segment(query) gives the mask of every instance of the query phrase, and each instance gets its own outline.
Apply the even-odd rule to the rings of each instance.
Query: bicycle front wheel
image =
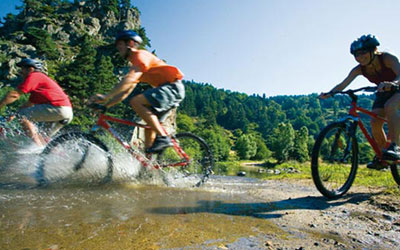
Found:
[[[208,145],[202,138],[190,133],[179,133],[174,138],[178,143],[180,148],[170,147],[163,151],[158,157],[158,162],[162,168],[166,168],[166,173],[177,179],[180,178],[188,182],[192,185],[197,187],[203,184],[209,177],[213,173],[212,170],[214,166],[214,161],[212,153]],[[187,159],[183,156],[186,155]]]
[[[399,185],[400,187],[400,164],[393,164],[390,166],[391,168],[392,175],[394,179],[398,186]]]
[[[322,130],[315,143],[312,153],[312,160],[311,167],[313,180],[318,190],[327,198],[337,198],[345,194],[350,188],[355,178],[358,165],[358,145],[354,133],[351,133],[351,124],[348,122],[337,122],[329,125]]]
[[[113,170],[113,163],[111,155],[106,145],[93,135],[80,132],[69,132],[52,139],[41,154],[40,159],[35,172],[35,177],[39,185],[45,185],[51,182],[55,182],[61,180],[77,182],[87,182],[88,180],[99,183],[105,183],[111,181]]]

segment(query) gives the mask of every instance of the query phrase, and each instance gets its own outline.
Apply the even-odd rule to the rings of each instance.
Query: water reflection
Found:
[[[230,192],[224,193],[201,189],[189,189],[152,186],[128,185],[109,185],[101,187],[59,187],[55,186],[45,189],[32,189],[20,190],[0,189],[0,249],[13,249],[26,247],[35,248],[46,248],[53,245],[68,247],[74,246],[79,248],[83,246],[91,248],[91,244],[98,241],[110,241],[110,236],[103,233],[115,235],[121,232],[125,234],[134,234],[140,238],[128,240],[132,246],[143,244],[140,239],[153,236],[152,241],[158,241],[157,235],[167,234],[184,223],[187,227],[181,228],[182,234],[174,244],[190,244],[187,237],[192,237],[192,227],[213,227],[217,224],[221,224],[219,228],[226,228],[232,220],[218,218],[218,223],[212,215],[205,218],[203,214],[188,214],[189,211],[180,209],[184,207],[195,207],[199,201],[211,201],[205,204],[209,211],[220,206],[220,201],[239,202],[240,197]],[[219,233],[209,229],[207,233],[198,238],[199,242],[221,237]],[[176,214],[167,216],[154,212],[163,207],[164,212],[181,210]],[[162,244],[173,244],[165,238]]]

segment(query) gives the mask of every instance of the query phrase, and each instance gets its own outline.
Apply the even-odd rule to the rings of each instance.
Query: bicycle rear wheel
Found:
[[[358,145],[355,135],[350,132],[350,128],[351,124],[348,122],[338,122],[329,125],[322,130],[315,143],[312,153],[312,160],[311,167],[313,180],[318,190],[327,198],[337,198],[345,194],[350,188],[355,178],[358,165]]]
[[[209,147],[203,139],[191,133],[180,133],[175,136],[175,139],[184,153],[188,156],[188,160],[184,159],[177,150],[173,147],[168,148],[161,153],[158,157],[158,162],[162,168],[166,168],[166,172],[177,179],[181,178],[192,185],[197,187],[203,184],[209,177],[213,173],[212,170],[214,166],[214,161],[212,153]]]
[[[52,182],[63,180],[70,182],[82,181],[87,182],[89,177],[92,182],[103,183],[111,181],[113,170],[113,163],[111,155],[106,145],[101,141],[92,135],[80,132],[70,132],[62,135],[55,138],[49,143],[41,154],[39,162],[35,173],[35,177],[38,183],[42,186]]]

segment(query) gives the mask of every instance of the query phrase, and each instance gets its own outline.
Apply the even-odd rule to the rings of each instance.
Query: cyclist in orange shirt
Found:
[[[152,129],[145,131],[145,145],[147,153],[159,152],[167,147],[172,146],[172,142],[163,129],[160,123],[171,109],[178,106],[185,96],[184,86],[181,81],[183,77],[182,73],[178,68],[169,65],[148,51],[138,48],[142,41],[141,37],[135,32],[131,30],[124,30],[117,34],[116,39],[116,47],[120,55],[130,63],[130,70],[120,83],[113,88],[107,95],[97,94],[90,99],[97,103],[103,103],[106,107],[110,107],[124,100],[133,90],[139,82],[149,83],[153,88],[133,97],[129,102],[134,110]]]
[[[383,155],[385,159],[392,160],[400,160],[400,136],[400,115],[399,111],[400,105],[400,94],[397,87],[400,83],[400,64],[397,57],[387,52],[378,52],[377,48],[380,44],[376,37],[369,34],[362,36],[351,44],[350,48],[350,52],[354,55],[355,59],[359,64],[352,69],[346,78],[329,92],[320,94],[319,98],[324,99],[330,97],[330,93],[336,91],[340,91],[347,87],[357,76],[361,75],[367,78],[370,82],[375,83],[378,87],[378,91],[371,111],[382,117],[386,117],[388,122],[388,138],[383,129],[383,122],[376,119],[371,120],[372,133],[379,147],[383,148]],[[367,165],[368,168],[379,169],[383,167],[376,157],[372,162]],[[385,148],[388,139],[391,141],[390,147]]]

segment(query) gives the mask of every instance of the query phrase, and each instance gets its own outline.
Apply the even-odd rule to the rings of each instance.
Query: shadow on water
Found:
[[[205,213],[210,213],[240,216],[248,216],[256,218],[260,218],[269,219],[282,217],[286,213],[274,213],[278,211],[287,211],[292,209],[319,210],[324,210],[331,207],[340,206],[344,204],[356,204],[365,201],[378,194],[364,193],[360,193],[356,194],[350,194],[340,200],[332,201],[322,197],[314,197],[310,196],[297,198],[291,198],[283,200],[263,203],[262,202],[256,203],[229,203],[218,200],[211,201],[207,200],[202,200],[197,202],[198,206],[188,207],[159,207],[151,209],[147,212],[161,214],[182,214]]]

